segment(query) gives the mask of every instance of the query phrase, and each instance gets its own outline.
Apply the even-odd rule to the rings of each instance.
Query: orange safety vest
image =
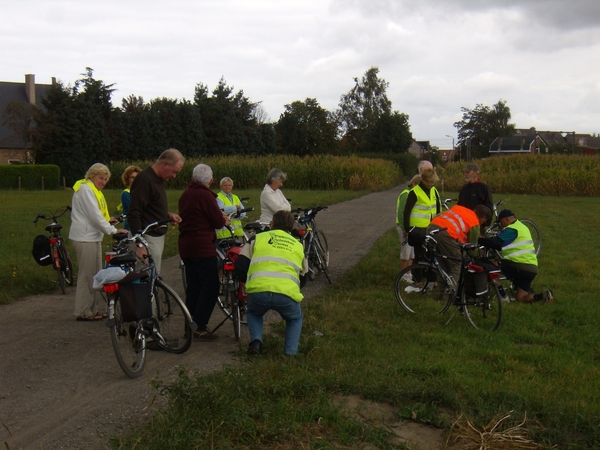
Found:
[[[449,235],[461,243],[467,243],[468,233],[471,228],[475,226],[480,226],[478,217],[476,215],[473,211],[463,206],[455,205],[449,210],[444,212],[433,219],[430,223],[445,228]]]

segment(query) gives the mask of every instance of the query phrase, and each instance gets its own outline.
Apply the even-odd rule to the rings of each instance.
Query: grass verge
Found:
[[[282,356],[283,326],[278,323],[265,339],[264,354],[250,359],[241,351],[238,366],[204,377],[182,368],[178,379],[170,385],[156,385],[160,392],[170,397],[170,408],[155,415],[151,424],[127,436],[114,438],[114,444],[120,448],[173,449],[177,448],[320,449],[347,448],[398,448],[388,428],[361,423],[342,414],[333,399],[338,396],[352,394],[394,406],[398,418],[413,420],[451,431],[455,417],[468,417],[469,423],[482,429],[495,417],[527,418],[527,436],[542,446],[575,449],[600,447],[600,333],[596,324],[600,311],[596,288],[600,287],[596,254],[600,244],[588,232],[597,215],[600,199],[526,196],[509,195],[503,198],[516,215],[533,218],[543,231],[544,247],[540,260],[540,273],[532,285],[538,292],[550,286],[556,295],[556,304],[507,304],[501,330],[487,333],[471,328],[459,314],[445,326],[450,314],[427,318],[412,318],[397,305],[392,289],[398,270],[399,243],[394,229],[383,236],[366,257],[320,296],[305,303],[305,320],[299,355],[293,359]],[[504,440],[498,445],[485,448],[509,448]]]

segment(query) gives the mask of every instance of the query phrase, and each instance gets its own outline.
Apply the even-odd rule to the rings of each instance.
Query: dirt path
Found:
[[[77,322],[73,319],[74,287],[65,295],[33,296],[10,305],[0,306],[0,440],[8,449],[110,449],[109,437],[126,432],[132,426],[147,420],[164,401],[149,384],[152,379],[169,380],[176,374],[175,366],[181,364],[204,373],[220,370],[224,364],[234,364],[237,347],[231,326],[227,322],[218,332],[220,338],[214,342],[194,342],[190,350],[181,356],[162,352],[148,352],[145,376],[133,381],[123,374],[116,361],[105,322]],[[393,212],[400,189],[396,186],[393,190],[368,195],[362,198],[332,206],[318,216],[318,224],[327,233],[331,257],[331,272],[334,281],[369,251],[376,240],[394,225]],[[174,257],[163,262],[164,278],[182,295],[178,258]],[[321,276],[304,289],[307,300],[324,288],[328,282]],[[212,326],[222,320],[223,314],[217,309],[213,315]]]

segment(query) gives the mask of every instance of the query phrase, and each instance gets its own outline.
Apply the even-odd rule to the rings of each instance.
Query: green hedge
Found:
[[[0,189],[4,189],[45,190],[51,190],[60,188],[60,168],[55,165],[18,164],[14,165],[0,165]]]

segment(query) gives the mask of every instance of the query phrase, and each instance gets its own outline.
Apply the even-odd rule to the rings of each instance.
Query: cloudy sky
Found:
[[[24,73],[35,73],[37,83],[50,83],[52,76],[71,86],[89,66],[94,69],[94,77],[114,86],[113,105],[120,106],[121,98],[134,94],[149,100],[160,97],[193,99],[195,85],[202,82],[212,90],[221,78],[255,102],[261,101],[271,120],[277,120],[287,103],[312,97],[326,109],[336,110],[339,100],[372,65],[380,68],[379,76],[389,82],[388,95],[395,110],[408,114],[414,138],[448,149],[457,133],[452,124],[461,118],[461,107],[472,109],[479,103],[490,106],[505,99],[517,127],[585,133],[600,133],[600,0],[168,0],[104,0],[99,2],[62,0],[3,0],[0,4],[0,81],[24,82]]]

